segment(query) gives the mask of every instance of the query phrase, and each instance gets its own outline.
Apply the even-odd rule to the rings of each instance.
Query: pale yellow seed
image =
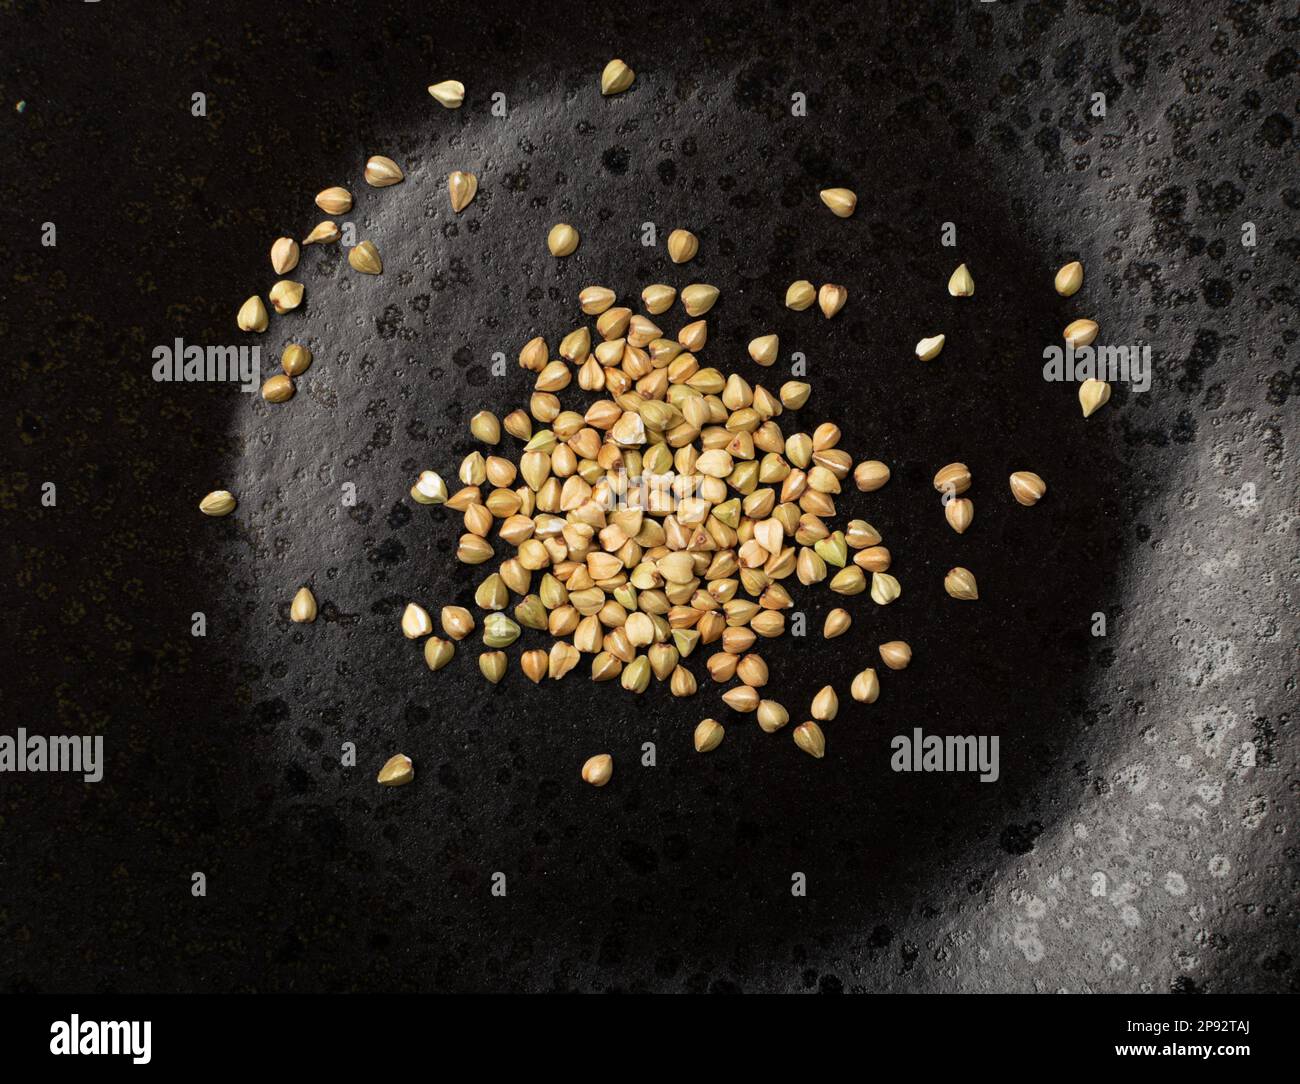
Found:
[[[589,328],[582,326],[565,336],[561,341],[559,348],[560,356],[576,364],[580,364],[587,356],[590,350],[591,338]]]
[[[650,649],[650,668],[654,673],[656,680],[665,681],[677,667],[677,649],[669,643],[655,643]]]
[[[930,361],[937,357],[942,350],[946,340],[943,334],[924,338],[918,341],[915,348],[915,354],[918,359],[924,361]]]
[[[460,171],[455,171],[448,175],[448,189],[450,201],[453,212],[460,213],[473,201],[478,189],[477,177],[472,173]]]
[[[811,707],[811,713],[814,719],[820,721],[831,721],[837,716],[839,704],[837,696],[832,686],[826,685],[814,697]]]
[[[814,449],[812,439],[805,433],[796,433],[787,438],[785,444],[785,456],[795,466],[803,470],[809,466]],[[799,495],[798,493],[791,491],[789,495],[791,499]]]
[[[602,73],[601,80],[601,93],[605,96],[610,96],[625,92],[631,87],[634,81],[635,75],[631,68],[622,60],[617,58],[608,62]]]
[[[463,513],[470,505],[481,503],[481,492],[477,486],[467,486],[460,489],[446,501],[447,508]]]
[[[414,778],[413,762],[409,757],[403,754],[396,754],[385,763],[380,770],[377,777],[377,782],[381,785],[393,787],[409,784]]]
[[[326,213],[332,215],[346,214],[353,206],[352,194],[343,188],[335,186],[324,190],[317,194],[315,201],[318,207]]]
[[[879,680],[874,668],[867,668],[855,676],[851,685],[851,694],[856,701],[864,703],[874,703],[879,697]]]
[[[972,573],[967,569],[960,567],[954,567],[946,574],[944,582],[945,590],[952,598],[960,600],[977,600],[979,596],[976,582]]]
[[[382,261],[376,247],[373,242],[366,240],[349,250],[348,259],[350,266],[355,270],[361,273],[371,275],[380,275],[382,271]]]
[[[677,665],[672,672],[670,680],[670,693],[676,697],[684,697],[694,695],[698,687],[697,682],[693,674],[681,665]]]
[[[546,630],[548,626],[548,616],[546,608],[537,595],[530,594],[520,603],[515,608],[514,613],[516,621],[522,626],[540,630]]]
[[[814,544],[814,550],[828,565],[843,569],[848,561],[846,539],[842,532],[837,531],[829,537],[817,540]]]
[[[454,654],[454,646],[451,642],[434,636],[432,636],[425,641],[423,653],[426,664],[431,672],[435,672],[446,666]]]
[[[589,758],[584,764],[581,770],[581,778],[589,784],[596,787],[602,787],[609,783],[612,777],[613,767],[613,758],[608,754],[599,754]]]
[[[888,605],[897,599],[901,593],[901,587],[898,580],[890,574],[885,572],[873,572],[871,583],[871,598],[879,605]]]
[[[681,229],[675,229],[670,234],[667,241],[667,247],[670,258],[674,264],[681,264],[689,261],[697,254],[699,246],[699,240],[694,234],[687,230]]]
[[[683,306],[688,314],[693,317],[699,317],[710,311],[718,299],[720,291],[712,285],[700,283],[695,283],[684,288],[681,293],[681,299]],[[694,349],[688,345],[687,349]]]
[[[779,352],[779,337],[773,333],[752,339],[748,345],[748,351],[752,360],[759,365],[768,367],[774,364]]]
[[[848,299],[848,292],[846,288],[840,285],[830,284],[823,284],[818,291],[818,304],[825,318],[831,319],[842,310]]]
[[[622,661],[607,651],[600,651],[593,657],[591,669],[592,678],[593,682],[604,682],[612,680],[620,675],[623,667]]]
[[[1109,383],[1096,379],[1087,379],[1079,387],[1078,396],[1084,418],[1090,417],[1097,410],[1108,402],[1111,396],[1111,387]]]
[[[1057,293],[1062,296],[1067,297],[1073,296],[1082,286],[1084,275],[1083,265],[1077,261],[1073,261],[1060,268],[1055,276],[1054,285]]]
[[[454,640],[462,640],[472,633],[475,627],[475,622],[473,616],[469,610],[459,606],[447,605],[442,608],[440,615],[440,622],[445,633]]]
[[[822,203],[838,217],[845,218],[852,216],[856,207],[857,196],[852,190],[845,188],[831,188],[822,190],[819,194]]]
[[[293,377],[299,376],[309,368],[312,362],[312,354],[309,348],[300,344],[290,343],[283,351],[281,357],[281,367],[287,375]]]
[[[577,229],[566,223],[559,223],[552,227],[548,234],[547,241],[548,248],[553,256],[561,258],[571,255],[579,245],[580,238]]]
[[[282,314],[300,307],[304,294],[304,287],[302,283],[284,279],[275,283],[269,292],[269,299],[277,314]]]
[[[432,505],[446,504],[448,498],[448,491],[444,480],[435,471],[422,471],[411,491],[412,496],[419,504]]]
[[[841,430],[832,422],[822,422],[815,430],[813,436],[813,451],[818,452],[833,448],[838,442],[841,436]]]
[[[1067,325],[1063,332],[1063,337],[1067,344],[1076,349],[1091,345],[1098,336],[1099,326],[1095,321],[1088,319],[1078,319]]]
[[[721,698],[725,704],[737,712],[747,713],[756,710],[760,697],[758,692],[752,687],[745,685],[740,685],[729,690],[723,694]],[[716,672],[710,671],[716,682],[728,680],[726,671],[729,667],[725,666]],[[727,655],[728,660],[735,657],[731,655]]]
[[[787,409],[798,410],[806,404],[811,394],[811,387],[808,383],[800,381],[789,381],[782,385],[779,393],[781,402]]]
[[[702,753],[707,753],[717,748],[723,740],[725,730],[716,720],[709,718],[701,721],[697,726],[694,733],[694,745],[697,752]]]
[[[880,645],[879,652],[883,661],[890,669],[897,670],[905,669],[910,663],[912,656],[910,645],[903,641],[891,641]]]
[[[959,495],[966,492],[970,487],[972,479],[970,470],[964,463],[954,462],[946,465],[937,472],[933,479],[933,486],[936,491],[944,494]]]
[[[298,590],[292,600],[290,608],[290,619],[295,623],[310,623],[314,621],[318,612],[317,602],[311,590],[304,586]]]
[[[852,622],[851,615],[844,608],[835,608],[828,613],[824,623],[824,639],[832,639],[840,636],[847,632]]]
[[[444,80],[427,88],[430,95],[446,109],[457,109],[462,105],[465,93],[464,83],[454,80]]]
[[[433,629],[432,619],[426,609],[413,602],[407,605],[402,615],[401,626],[404,635],[409,639],[418,639],[432,633]]]
[[[887,571],[891,563],[891,553],[885,546],[874,546],[865,549],[856,554],[853,562],[866,571],[876,572],[881,571]]]
[[[668,310],[675,301],[677,292],[673,287],[663,284],[653,284],[644,288],[641,295],[644,307],[652,315],[658,315]]]
[[[330,243],[337,242],[341,235],[341,231],[337,224],[331,221],[324,221],[315,226],[303,241],[304,245],[320,243]]]
[[[557,360],[549,362],[539,373],[535,385],[536,389],[540,392],[549,393],[561,390],[568,386],[572,381],[573,375],[571,369],[562,361]]]
[[[866,581],[864,571],[858,565],[849,565],[838,572],[831,578],[829,586],[832,591],[844,595],[854,595],[862,593],[866,588]],[[873,598],[875,597],[873,581]]]
[[[1046,490],[1046,485],[1042,478],[1035,473],[1027,471],[1017,471],[1010,475],[1010,489],[1016,501],[1024,506],[1033,506],[1042,498]]]
[[[614,364],[616,360],[622,360],[627,350],[627,343],[618,341],[625,338],[632,323],[632,310],[625,305],[618,305],[601,313],[595,324],[595,330],[603,342],[604,349],[609,355],[600,359],[609,364]],[[617,342],[617,357],[613,356]]]
[[[699,352],[704,346],[707,340],[707,322],[701,319],[688,324],[679,331],[678,342],[687,350],[693,353]]]
[[[470,425],[471,434],[478,440],[493,446],[501,441],[501,424],[495,415],[489,411],[480,411],[471,418]]]
[[[481,486],[486,480],[486,463],[481,453],[476,450],[468,454],[462,461],[458,474],[460,481],[466,486]]]
[[[794,729],[793,736],[796,745],[803,751],[817,759],[823,758],[825,753],[825,739],[824,734],[816,722],[806,721]]]
[[[785,297],[785,306],[795,311],[803,311],[811,307],[817,296],[816,291],[812,283],[807,280],[797,280],[788,286]]]
[[[241,331],[261,333],[266,331],[269,324],[269,317],[265,305],[259,296],[255,295],[246,300],[241,307],[237,315],[237,325]]]
[[[644,693],[648,687],[651,675],[651,670],[648,658],[644,655],[638,655],[623,671],[620,679],[623,689],[638,694]]]
[[[854,472],[854,480],[859,491],[870,492],[880,489],[889,481],[891,474],[889,467],[881,461],[869,460],[859,463]]]
[[[509,591],[502,578],[498,573],[493,573],[486,578],[475,591],[474,597],[476,605],[483,609],[492,611],[503,610],[509,601]]]
[[[678,649],[680,656],[684,658],[691,655],[700,642],[700,632],[696,629],[674,629],[672,634],[674,642]]]
[[[823,581],[828,573],[824,560],[812,550],[808,548],[803,548],[798,552],[796,570],[798,580],[806,586]]]
[[[524,410],[516,409],[506,416],[503,420],[503,426],[508,434],[520,440],[528,441],[532,435],[532,421]]]
[[[377,155],[369,158],[365,165],[364,176],[367,183],[374,187],[385,187],[397,184],[404,180],[404,173],[395,161],[388,157]]]
[[[975,289],[973,278],[966,264],[962,263],[952,274],[948,283],[948,291],[952,297],[966,297],[973,296]]]
[[[512,645],[519,637],[522,631],[519,625],[504,613],[491,613],[484,620],[483,644],[491,648],[503,648]]]
[[[208,493],[200,502],[200,511],[205,515],[212,517],[222,517],[230,514],[236,507],[236,498],[229,492],[222,489]]]
[[[295,393],[295,387],[291,378],[285,374],[276,374],[265,381],[261,389],[261,394],[264,400],[273,403],[282,403],[292,398]]]
[[[580,654],[576,648],[571,645],[558,640],[552,647],[548,661],[548,676],[553,680],[559,680],[576,666],[580,659]],[[648,663],[647,665],[647,684],[648,682]]]
[[[504,651],[487,651],[479,655],[479,665],[482,675],[493,684],[497,684],[503,679],[507,669],[508,658]]]
[[[606,287],[600,286],[587,286],[579,293],[579,306],[586,315],[600,315],[606,312],[613,304],[616,299],[614,291]]]
[[[974,508],[973,502],[967,498],[955,498],[946,503],[944,509],[945,518],[950,527],[959,534],[963,534],[973,522]]]
[[[1062,333],[1064,340],[1077,350],[1081,347],[1090,346],[1097,340],[1097,320],[1075,320],[1066,325],[1066,329]]]
[[[874,546],[882,540],[878,531],[870,524],[863,520],[855,519],[849,521],[846,527],[845,536],[848,546],[858,550]]]
[[[456,553],[456,557],[461,563],[475,565],[483,563],[490,559],[494,553],[492,546],[485,539],[473,534],[468,533],[461,536]]]
[[[771,700],[761,700],[756,710],[756,718],[761,729],[767,733],[773,733],[787,724],[789,720],[789,713],[781,703]]]
[[[283,275],[294,269],[298,265],[300,256],[300,248],[296,241],[288,237],[280,237],[273,244],[270,251],[270,255],[272,266],[277,275]]]

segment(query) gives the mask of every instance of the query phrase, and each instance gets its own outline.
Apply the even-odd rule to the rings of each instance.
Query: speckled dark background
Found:
[[[101,784],[54,776],[0,776],[0,985],[11,991],[498,990],[1286,991],[1300,988],[1296,830],[1297,488],[1297,9],[1289,3],[730,4],[706,17],[601,6],[165,4],[0,3],[5,380],[3,701],[6,729],[104,734],[109,765]],[[810,358],[814,399],[787,427],[839,421],[849,450],[893,464],[889,487],[841,503],[882,530],[905,594],[885,611],[860,596],[849,636],[772,645],[773,694],[800,715],[818,685],[834,680],[845,703],[820,763],[725,708],[707,681],[689,702],[571,679],[534,689],[517,670],[489,688],[466,650],[435,676],[396,628],[405,601],[466,602],[479,575],[452,561],[459,518],[405,496],[419,468],[454,475],[475,409],[507,410],[527,399],[518,346],[576,327],[578,288],[599,281],[630,297],[655,280],[719,285],[706,360],[776,387],[784,374],[753,367],[742,344],[769,329]],[[160,343],[240,344],[233,316],[244,297],[272,285],[267,246],[320,220],[310,196],[336,182],[358,193],[351,219],[383,252],[382,278],[355,276],[337,246],[308,249],[298,271],[308,302],[261,337],[268,371],[286,340],[306,337],[317,357],[292,403],[275,408],[230,387],[154,384],[149,352]],[[1151,344],[1155,385],[1081,419],[1073,387],[1041,380],[1041,350],[1083,314],[1101,322],[1103,342]],[[889,739],[911,729],[1001,735],[1002,781],[891,773]],[[869,708],[847,699],[847,679],[892,637],[908,638],[917,656]],[[973,467],[976,524],[960,538],[946,527],[929,476],[953,458]],[[834,322],[782,309],[784,285],[798,276],[846,284],[849,304]],[[680,270],[638,240],[641,222],[696,230],[701,255]],[[1005,476],[1025,467],[1047,478],[1049,497],[1033,510],[1013,504]],[[443,179],[454,168],[479,174],[479,197],[461,217],[450,214]],[[583,232],[578,255],[559,263],[544,251],[546,228],[563,218]],[[374,771],[399,748],[416,760],[415,785],[383,791]],[[360,182],[368,153],[402,162],[406,183],[378,191]],[[638,71],[631,93],[602,100],[598,72],[616,54]],[[582,760],[601,749],[616,755],[614,783],[596,792],[577,779]],[[953,563],[976,571],[983,600],[959,605],[940,586]],[[728,726],[723,746],[703,758],[690,749],[693,723],[709,714]],[[1085,289],[1067,301],[1050,288],[1055,268],[1075,256],[1087,266]],[[833,219],[814,193],[840,183],[860,193],[856,217]],[[316,625],[291,626],[287,601],[305,581],[322,603]],[[205,520],[195,504],[218,485],[240,496],[236,516]],[[465,108],[444,112],[424,87],[452,76],[469,86]],[[974,270],[976,297],[955,302],[943,286],[959,260]],[[949,344],[933,365],[911,360],[912,344],[939,329]],[[800,592],[815,629],[834,596]],[[641,742],[657,742],[658,767],[638,766]],[[58,508],[41,509],[41,482],[58,484]],[[958,224],[957,249],[939,246],[942,222]],[[344,741],[358,744],[358,768],[339,767]],[[57,223],[58,248],[38,244],[42,222]],[[1108,614],[1110,636],[1089,636],[1094,611]],[[208,614],[207,638],[189,636],[192,612]],[[208,118],[190,116],[192,92],[208,94]],[[505,379],[487,371],[496,350],[511,358]],[[191,872],[207,874],[207,898],[190,896]],[[791,898],[792,873],[807,874],[808,898]],[[1108,95],[1106,118],[1087,113],[1094,91]],[[788,113],[794,91],[807,94],[808,117]]]

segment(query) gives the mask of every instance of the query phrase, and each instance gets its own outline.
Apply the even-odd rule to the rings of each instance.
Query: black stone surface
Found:
[[[1060,3],[732,4],[706,13],[599,6],[224,4],[11,4],[4,9],[3,331],[10,426],[0,490],[5,525],[4,732],[103,734],[109,763],[98,785],[58,775],[0,775],[0,980],[8,991],[675,990],[706,991],[1295,991],[1297,963],[1296,493],[1297,19],[1293,4]],[[436,676],[396,628],[405,601],[466,603],[480,574],[453,561],[459,518],[406,497],[418,469],[455,476],[473,411],[524,405],[530,385],[513,361],[523,341],[578,326],[577,290],[601,282],[630,298],[652,281],[719,285],[705,361],[777,388],[794,350],[808,356],[814,397],[785,427],[837,421],[851,453],[893,465],[889,487],[841,503],[882,530],[905,593],[887,610],[853,599],[854,629],[829,645],[815,634],[834,595],[799,591],[814,635],[769,646],[773,694],[800,718],[817,687],[833,681],[844,701],[820,763],[724,707],[708,680],[690,701],[570,680],[533,687],[517,669],[489,688],[466,647]],[[272,283],[268,245],[321,219],[310,197],[332,183],[357,193],[350,220],[384,255],[382,278],[356,276],[337,246],[308,249],[297,273],[308,301],[259,338],[268,372],[286,341],[305,338],[317,358],[292,402],[275,408],[226,386],[155,384],[149,354],[160,343],[241,344],[236,308]],[[1156,372],[1146,395],[1117,385],[1112,403],[1084,422],[1071,385],[1043,382],[1041,353],[1076,316],[1097,318],[1104,342],[1150,344]],[[889,738],[913,729],[1001,736],[1001,781],[891,772]],[[916,661],[866,707],[847,698],[848,679],[896,636],[912,642]],[[975,525],[962,537],[946,527],[930,475],[955,458],[972,466]],[[851,300],[835,321],[782,308],[785,285],[800,277],[846,284]],[[374,152],[399,160],[408,180],[384,191],[363,185],[361,165]],[[476,172],[481,190],[465,214],[451,215],[443,181],[453,168]],[[1011,501],[1006,475],[1035,469],[1050,491],[1033,510]],[[416,783],[389,792],[373,776],[394,750],[415,758]],[[638,72],[629,94],[602,99],[599,70],[617,54]],[[618,762],[612,785],[596,792],[577,779],[584,758],[604,749]],[[675,269],[661,241],[677,225],[701,236],[698,259]],[[955,563],[979,576],[979,603],[948,600],[941,577]],[[747,360],[745,341],[778,331],[784,360],[767,372]],[[842,183],[860,193],[854,218],[833,219],[815,192]],[[576,256],[554,261],[543,238],[562,219],[583,233]],[[306,582],[322,604],[314,626],[289,624],[288,600]],[[217,486],[239,495],[234,517],[205,520],[195,504]],[[442,77],[467,83],[465,107],[445,112],[424,90]],[[1088,278],[1072,300],[1053,293],[1052,273],[1077,256]],[[717,752],[695,755],[690,732],[707,715],[728,727]],[[951,300],[944,282],[962,260],[976,276],[975,298]],[[949,343],[934,364],[912,360],[914,341],[942,329]],[[356,742],[358,767],[340,767],[341,743]],[[191,93],[207,94],[208,117],[190,116]],[[643,222],[658,225],[660,246],[641,247]],[[657,743],[657,767],[638,766],[645,741]]]

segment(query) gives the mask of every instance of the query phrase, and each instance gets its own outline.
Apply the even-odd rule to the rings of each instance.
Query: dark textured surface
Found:
[[[1061,4],[733,5],[710,18],[502,9],[173,4],[146,20],[118,5],[4,4],[3,312],[11,422],[0,493],[6,527],[3,706],[9,728],[105,735],[109,767],[97,786],[58,776],[0,776],[0,980],[8,990],[1295,990],[1299,984],[1296,841],[1296,402],[1297,18],[1290,4]],[[772,645],[773,694],[801,715],[816,687],[833,679],[845,702],[820,763],[726,709],[707,680],[691,701],[568,680],[534,689],[517,670],[488,688],[467,649],[435,676],[396,629],[404,602],[467,602],[479,575],[452,560],[460,517],[412,505],[405,493],[419,468],[454,476],[474,410],[522,406],[529,386],[513,358],[533,333],[555,342],[578,322],[576,291],[599,281],[632,298],[649,281],[719,285],[705,361],[775,388],[786,374],[753,367],[743,343],[769,329],[810,359],[813,399],[785,428],[838,421],[850,452],[894,465],[889,487],[842,502],[882,530],[905,594],[885,611],[858,597],[850,635]],[[292,403],[275,408],[229,387],[154,384],[149,353],[160,342],[239,343],[233,315],[246,295],[270,287],[269,242],[319,221],[311,194],[336,182],[358,193],[351,220],[384,254],[382,278],[355,276],[337,246],[306,250],[307,304],[259,339],[271,364],[285,340],[306,337],[317,357]],[[1040,379],[1041,353],[1071,318],[1099,320],[1105,342],[1151,344],[1155,385],[1081,419],[1073,387]],[[891,773],[889,737],[911,730],[1001,735],[1002,781]],[[892,637],[908,638],[917,656],[869,708],[847,699],[847,680]],[[975,526],[960,538],[946,527],[929,476],[955,458],[974,470]],[[851,300],[836,321],[782,308],[784,286],[798,277],[846,284]],[[683,269],[638,242],[642,222],[697,231],[701,255]],[[459,218],[448,209],[443,177],[454,168],[479,174],[479,197]],[[984,598],[967,606],[944,596],[941,576],[954,563],[974,569]],[[398,748],[416,759],[415,785],[381,791],[373,773]],[[359,176],[368,153],[397,158],[407,182],[374,191]],[[1022,510],[1005,489],[1011,469],[1042,473],[1049,497]],[[614,54],[639,73],[631,93],[602,100],[597,76]],[[545,253],[545,230],[561,219],[581,229],[582,248],[562,263]],[[616,755],[614,783],[595,792],[576,777],[583,759],[601,749]],[[725,722],[728,738],[707,758],[691,751],[693,723],[710,714]],[[834,220],[815,197],[834,183],[859,191],[857,216]],[[317,624],[291,626],[287,601],[304,581],[322,602]],[[241,498],[233,518],[204,520],[195,502],[218,485]],[[464,109],[444,112],[424,87],[453,76],[470,88]],[[1088,269],[1081,294],[1057,298],[1051,274],[1074,256]],[[960,260],[975,272],[976,297],[954,302],[943,283]],[[933,365],[911,360],[912,344],[941,329],[949,344]],[[812,589],[797,595],[815,630],[834,596]],[[641,742],[657,742],[658,767],[638,767]],[[209,117],[190,117],[191,92],[209,94]],[[339,767],[342,742],[358,743],[358,768]],[[59,484],[57,509],[40,508],[42,482]],[[209,615],[206,640],[188,635],[193,611]],[[1094,611],[1109,615],[1109,637],[1088,635]],[[38,245],[45,220],[58,224],[58,248]],[[939,246],[942,222],[958,225],[957,249]],[[488,375],[496,350],[511,358],[506,378]],[[1087,113],[1093,91],[1108,95],[1106,118]],[[808,95],[808,117],[789,116],[794,91]],[[193,871],[208,875],[207,898],[190,896]],[[808,898],[791,898],[794,872],[808,875]]]

